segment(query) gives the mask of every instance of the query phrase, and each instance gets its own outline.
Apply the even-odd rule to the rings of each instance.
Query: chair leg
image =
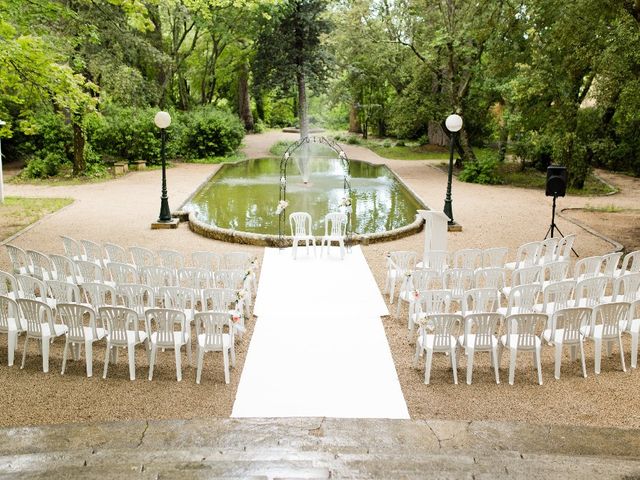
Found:
[[[494,349],[493,347],[491,352],[493,364],[495,374],[496,384],[500,384],[499,375],[499,364],[498,357],[499,359],[498,351],[498,347],[497,345]]]
[[[534,352],[534,357],[535,357],[538,376],[538,380],[539,386],[543,384],[542,376],[541,363],[541,350],[540,348],[536,348]]]
[[[475,352],[473,348],[468,348],[466,349],[467,357],[467,372],[466,383],[471,386],[472,380],[473,369],[474,359],[474,354]]]
[[[401,303],[401,294],[400,292],[397,303],[395,316],[398,317],[399,317],[400,313]]]
[[[632,332],[631,335],[631,365],[633,369],[637,368],[638,346],[638,342],[639,332]]]
[[[233,342],[231,342],[230,347],[230,365],[235,368],[236,362],[236,358],[235,347]]]
[[[454,384],[458,385],[457,364],[457,363],[456,346],[452,347],[451,352],[450,359],[453,372]]]
[[[517,349],[511,347],[510,352],[509,377],[509,384],[512,385],[514,384],[515,369],[517,356]]]
[[[107,342],[107,346],[105,352],[104,366],[103,373],[103,379],[106,379],[108,368],[109,363],[111,346],[110,346],[109,342]]]
[[[176,364],[176,373],[177,381],[181,381],[182,377],[181,368],[181,350],[179,347],[175,348],[174,349],[175,358]]]
[[[582,339],[581,339],[579,344],[580,348],[581,360],[583,375],[584,378],[588,377],[587,376],[586,364],[585,359],[584,348]]]
[[[23,369],[25,365],[27,349],[29,337],[28,334],[25,338],[23,354],[21,366],[21,369]]]
[[[432,362],[433,350],[427,348],[426,353],[425,370],[425,374],[424,383],[428,385],[430,381],[430,377]]]
[[[45,337],[42,337],[41,341],[42,353],[42,358],[43,372],[48,374],[49,370],[49,352],[50,348],[49,338]]]
[[[13,366],[18,337],[18,331],[14,332],[8,332],[8,366]]]
[[[416,350],[414,356],[413,363],[413,367],[416,368],[418,364],[419,357],[421,352],[420,353],[421,348],[419,343],[416,339]]]
[[[197,367],[196,384],[200,384],[203,365],[204,353],[204,349],[203,349],[198,346],[196,355],[197,357]]]
[[[596,338],[594,339],[595,345],[595,373],[598,374],[600,373],[601,361],[601,357],[602,343],[601,339]]]
[[[68,353],[69,343],[68,337],[67,337],[63,351],[63,359],[62,364],[61,375],[64,375],[66,366],[67,357]]]
[[[89,340],[85,341],[85,351],[86,369],[87,377],[92,377],[93,370],[92,366],[93,362],[93,348],[92,350],[93,343]]]
[[[150,382],[153,378],[153,374],[154,366],[156,358],[157,350],[157,345],[152,343],[151,347],[151,351],[149,363],[149,374],[148,378]]]
[[[129,363],[129,367],[130,379],[131,381],[135,380],[135,346],[133,343],[132,345],[128,345],[127,350]]]
[[[607,340],[606,345],[607,356],[611,356],[612,352],[613,341],[608,341]]]
[[[223,352],[223,363],[224,367],[225,383],[228,384],[230,383],[229,362],[228,354],[228,350],[227,349],[223,347],[222,354]]]
[[[623,349],[622,339],[620,334],[618,334],[618,340],[620,352],[620,355],[622,367],[623,372],[626,372],[626,367]]]
[[[560,379],[561,362],[562,356],[562,343],[556,343],[555,348],[555,368],[554,375],[556,380]],[[571,348],[574,349],[573,345]]]

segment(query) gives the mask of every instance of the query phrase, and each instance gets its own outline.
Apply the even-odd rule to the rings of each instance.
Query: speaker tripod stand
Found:
[[[556,206],[557,195],[553,195],[552,212],[552,216],[551,223],[544,238],[545,240],[548,238],[553,238],[556,230],[557,230],[560,235],[564,237],[564,235],[558,227],[555,222]],[[574,254],[578,257],[580,256],[578,254],[573,247],[571,249]]]

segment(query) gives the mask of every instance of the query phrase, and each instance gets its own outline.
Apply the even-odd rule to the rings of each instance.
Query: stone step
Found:
[[[640,434],[637,430],[559,426],[547,426],[493,422],[476,422],[295,418],[291,419],[216,419],[116,422],[97,424],[74,424],[0,430],[0,478],[115,478],[235,478],[284,479],[371,478],[406,479],[434,478],[583,478],[596,476],[606,478],[640,478]]]

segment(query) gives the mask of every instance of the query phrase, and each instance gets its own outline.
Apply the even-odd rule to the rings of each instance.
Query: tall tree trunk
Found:
[[[357,108],[355,103],[350,104],[349,117],[349,127],[348,131],[351,133],[361,133],[361,127],[358,114]]]
[[[164,53],[164,47],[162,35],[162,24],[159,6],[149,3],[146,6],[150,19],[154,26],[154,30],[149,32],[148,35],[150,42],[159,53]],[[158,104],[163,109],[166,101],[167,79],[168,78],[166,66],[162,62],[158,62],[153,69],[155,72],[155,79],[160,91],[160,96],[158,100]]]
[[[261,91],[254,89],[254,97],[256,108],[256,113],[257,117],[260,121],[264,121],[265,119],[264,104],[264,100]]]
[[[244,125],[246,131],[251,131],[254,127],[254,120],[251,112],[249,90],[249,67],[248,62],[244,61],[239,68],[238,89],[238,113]]]
[[[463,127],[460,132],[459,137],[458,150],[461,156],[463,162],[462,165],[457,165],[461,168],[465,161],[466,162],[476,162],[477,159],[469,142],[468,134],[465,128]]]
[[[85,139],[81,124],[81,118],[74,118],[72,126],[73,128],[73,175],[76,176],[85,172],[86,168],[86,160],[84,155]]]
[[[303,72],[298,72],[297,75],[298,97],[298,114],[300,125],[300,137],[304,138],[309,136],[309,128],[308,111],[306,89],[306,85],[305,76]]]

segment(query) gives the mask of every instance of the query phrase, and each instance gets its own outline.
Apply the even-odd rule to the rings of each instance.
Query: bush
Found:
[[[392,145],[390,140],[389,139],[385,139],[382,145],[385,148],[390,148]]]
[[[181,115],[181,119],[184,126],[180,140],[181,152],[185,158],[201,158],[223,156],[233,153],[238,149],[244,137],[245,130],[239,118],[233,114],[210,107],[204,107]]]
[[[264,132],[266,128],[265,124],[259,118],[258,120],[254,122],[253,131],[253,133],[257,133],[256,134]]]
[[[32,179],[38,178],[39,179],[56,176],[59,172],[61,167],[67,160],[65,157],[56,152],[50,152],[40,156],[37,155],[30,158],[21,174],[21,177]]]
[[[480,158],[475,162],[466,162],[458,178],[462,181],[470,183],[487,184],[497,184],[501,183],[500,179],[497,173],[498,162],[496,158],[490,157],[483,157],[485,158]]]
[[[350,137],[349,135],[346,141],[348,144],[355,145],[359,145],[361,142],[357,136],[351,135]]]
[[[406,145],[404,141],[402,140],[398,140],[395,145],[397,147],[405,147]]]

